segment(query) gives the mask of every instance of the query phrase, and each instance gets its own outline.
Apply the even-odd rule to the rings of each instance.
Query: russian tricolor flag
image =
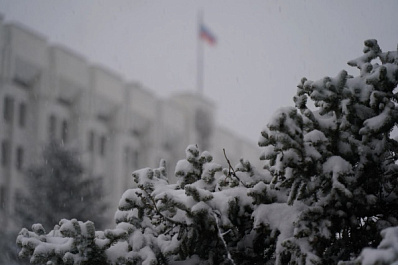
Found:
[[[204,40],[211,45],[215,45],[216,43],[216,38],[215,36],[205,25],[201,24],[200,27],[200,33],[199,31],[200,37],[203,41]]]

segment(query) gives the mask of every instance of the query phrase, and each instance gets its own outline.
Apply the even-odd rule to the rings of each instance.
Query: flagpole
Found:
[[[203,95],[204,71],[204,51],[203,42],[200,35],[201,33],[201,28],[200,28],[203,24],[203,12],[201,9],[198,13],[198,19],[197,24],[198,22],[197,29],[197,92],[199,95]]]

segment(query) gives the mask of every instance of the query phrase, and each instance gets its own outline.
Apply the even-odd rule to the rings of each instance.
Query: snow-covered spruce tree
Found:
[[[257,172],[248,162],[241,161],[235,173],[228,172],[212,161],[212,156],[207,152],[200,153],[196,146],[192,145],[186,149],[186,159],[178,162],[176,168],[177,184],[167,184],[164,163],[157,169],[145,169],[135,172],[133,176],[139,188],[126,191],[120,202],[119,209],[116,215],[117,228],[123,228],[129,231],[130,237],[130,246],[125,247],[126,252],[116,260],[123,260],[127,263],[132,260],[142,260],[146,257],[151,257],[160,264],[178,261],[196,264],[243,264],[262,260],[261,250],[256,254],[254,248],[255,234],[251,232],[251,223],[250,219],[253,208],[253,200],[247,193],[247,187],[265,177]],[[154,246],[150,250],[147,246]]]
[[[44,149],[42,162],[35,165],[28,169],[24,179],[27,186],[27,192],[18,194],[19,200],[16,210],[16,218],[21,220],[22,226],[29,226],[35,222],[39,222],[47,229],[51,228],[62,219],[67,218],[75,218],[81,220],[92,220],[96,222],[97,226],[102,227],[105,221],[102,214],[107,204],[103,201],[103,192],[102,181],[100,178],[89,176],[84,176],[84,170],[82,164],[77,158],[77,154],[72,151],[66,149],[58,143],[52,142]]]
[[[50,233],[46,234],[45,230],[41,224],[36,224],[32,225],[32,231],[28,231],[25,227],[21,230],[17,239],[17,244],[21,249],[19,254],[20,258],[30,258],[31,264],[40,264],[55,265],[60,264],[103,265],[108,264],[105,251],[107,249],[118,240],[126,237],[125,231],[117,230],[113,230],[111,233],[107,231],[103,232],[102,231],[96,232],[94,224],[90,221],[83,223],[75,219],[69,220],[63,219]]]
[[[294,98],[297,108],[286,108],[279,111],[262,134],[260,145],[265,147],[263,157],[267,162],[266,167],[273,176],[272,186],[286,195],[286,204],[292,205],[289,215],[295,223],[289,235],[284,237],[277,252],[277,264],[335,264],[340,260],[348,260],[357,255],[365,246],[376,246],[380,241],[379,234],[381,230],[387,227],[398,225],[398,168],[395,163],[397,159],[397,142],[389,136],[398,121],[398,113],[395,107],[397,100],[396,88],[398,81],[398,59],[397,52],[382,53],[376,40],[367,40],[365,44],[364,55],[348,64],[360,68],[360,75],[354,78],[343,71],[335,78],[327,77],[315,82],[303,79]],[[316,110],[307,109],[308,98],[314,102]],[[376,57],[380,59],[382,65],[372,62]],[[295,217],[293,209],[301,209]]]
[[[30,257],[32,263],[65,264],[91,264],[93,257],[99,257],[97,262],[105,262],[109,264],[246,264],[253,263],[262,264],[264,260],[262,247],[264,239],[253,228],[251,217],[256,200],[267,200],[265,194],[258,195],[260,190],[256,184],[267,182],[267,175],[261,174],[246,161],[241,160],[236,169],[223,170],[221,166],[212,161],[212,156],[207,152],[200,153],[196,146],[192,145],[186,149],[186,159],[179,161],[176,167],[177,184],[168,184],[166,174],[165,162],[161,162],[160,167],[154,169],[146,168],[133,173],[133,177],[138,187],[126,191],[120,200],[119,209],[115,215],[116,229],[93,232],[94,227],[91,222],[83,223],[73,220],[63,220],[47,235],[40,225],[34,225],[31,232],[24,228],[16,241],[21,248],[20,255]]]

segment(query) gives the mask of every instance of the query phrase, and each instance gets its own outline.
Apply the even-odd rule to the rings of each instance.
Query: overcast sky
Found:
[[[103,1],[87,0],[41,0],[0,0],[0,12],[6,21],[18,21],[47,37],[51,44],[61,44],[86,57],[89,62],[103,65],[119,74],[127,81],[139,81],[160,97],[167,97],[177,92],[196,91],[197,15],[199,10],[203,10],[205,23],[217,37],[217,46],[205,45],[205,69],[204,94],[215,102],[218,109],[216,118],[219,124],[256,143],[261,131],[278,107],[292,105],[296,87],[302,77],[315,80],[328,76],[334,76],[344,68],[350,73],[357,75],[356,69],[351,69],[345,62],[362,54],[363,41],[370,38],[376,38],[384,51],[396,50],[398,41],[398,0],[368,1],[361,0],[351,1],[252,1],[216,1],[170,0],[166,1],[122,0]]]

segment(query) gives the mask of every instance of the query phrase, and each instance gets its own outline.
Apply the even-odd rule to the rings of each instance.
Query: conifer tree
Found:
[[[5,229],[1,229],[0,232],[0,264],[15,265],[29,264],[22,261],[18,258],[18,249],[15,243],[15,236],[18,235],[18,232],[9,231]]]
[[[397,95],[394,91],[398,82],[398,61],[397,52],[383,53],[375,40],[367,40],[365,44],[364,55],[348,63],[360,69],[360,75],[354,78],[343,71],[334,78],[326,77],[316,82],[303,79],[299,85],[297,94],[294,98],[297,110],[291,109],[279,113],[264,132],[260,144],[266,148],[263,156],[268,162],[266,167],[274,177],[275,188],[284,189],[289,196],[287,204],[295,204],[294,200],[305,204],[305,209],[296,217],[294,235],[283,243],[285,249],[280,253],[286,253],[286,260],[280,264],[295,262],[299,264],[335,264],[340,260],[348,260],[359,253],[364,246],[376,246],[380,239],[378,235],[383,228],[397,225],[398,194],[397,185],[397,167],[396,163],[397,142],[389,136],[398,121],[396,108]],[[307,99],[313,100],[316,110],[311,110],[307,108]],[[381,59],[382,65],[371,61],[377,58]],[[299,109],[302,119],[295,118],[298,114]]]
[[[106,220],[102,214],[106,206],[103,192],[102,179],[90,176],[86,176],[82,165],[77,158],[77,154],[69,150],[57,143],[52,142],[44,149],[42,162],[35,165],[28,169],[25,178],[25,182],[27,185],[27,192],[18,195],[20,203],[17,205],[17,209],[16,217],[21,220],[23,226],[29,226],[35,222],[39,222],[47,229],[51,228],[62,219],[67,218],[74,218],[85,221],[90,220],[94,220],[98,226],[102,226]]]

